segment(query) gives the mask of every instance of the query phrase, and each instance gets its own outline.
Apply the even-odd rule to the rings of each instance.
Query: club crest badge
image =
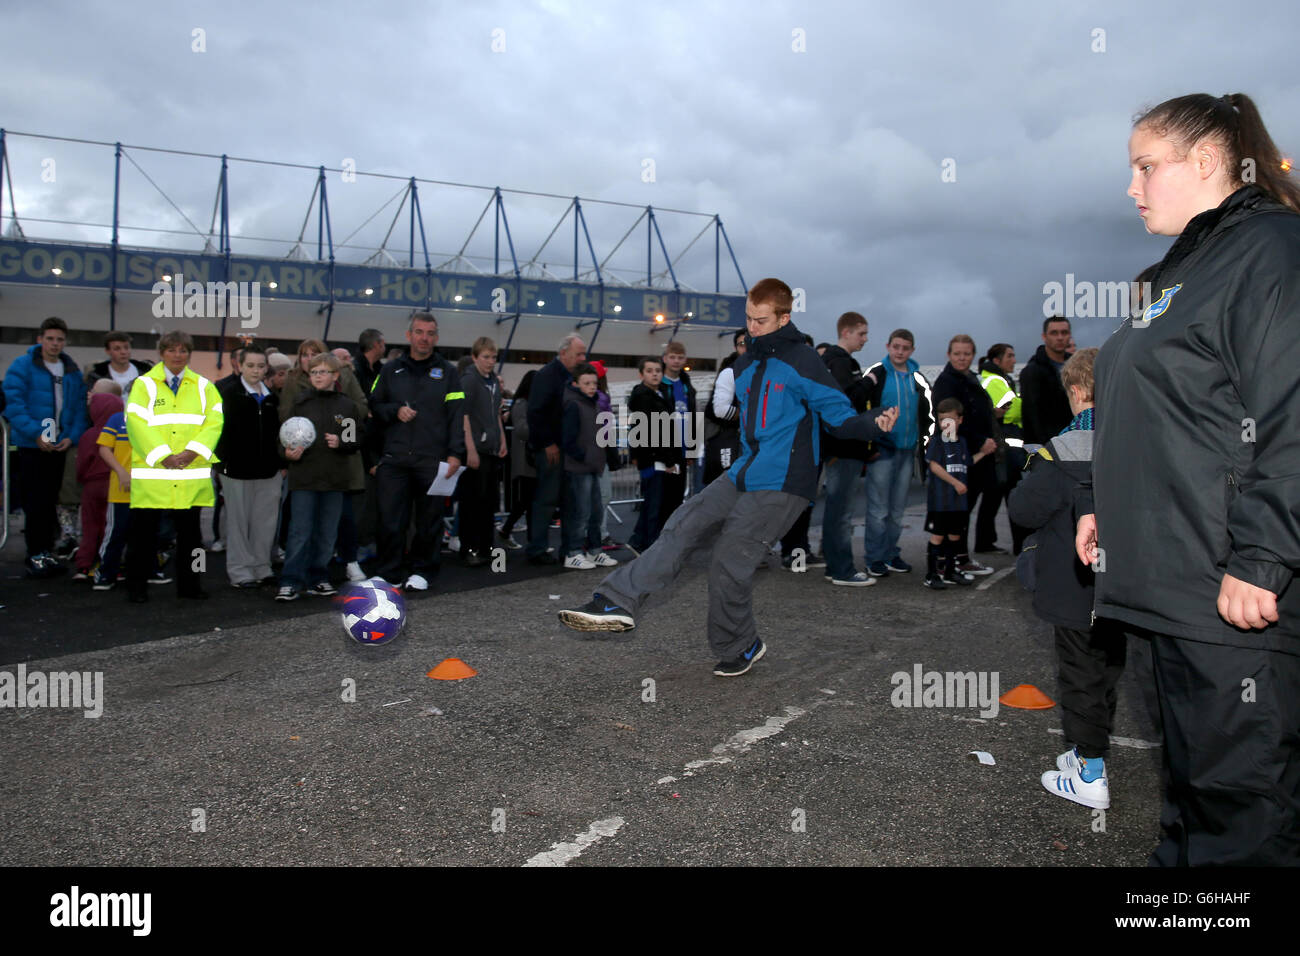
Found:
[[[1170,288],[1163,289],[1161,297],[1145,309],[1140,320],[1134,321],[1134,327],[1145,327],[1153,320],[1164,314],[1170,307],[1173,297],[1181,288],[1183,284],[1179,283]]]

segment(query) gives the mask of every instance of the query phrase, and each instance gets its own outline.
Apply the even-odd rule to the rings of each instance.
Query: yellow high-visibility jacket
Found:
[[[133,381],[125,414],[132,455],[130,498],[132,508],[181,509],[214,504],[211,466],[217,459],[214,451],[223,427],[222,399],[214,384],[188,367],[183,371],[178,391],[174,395],[167,381],[169,373],[160,361]],[[184,469],[167,469],[160,464],[166,457],[187,450],[197,453],[197,457]]]
[[[1007,409],[1001,421],[1003,425],[1020,427],[1022,423],[1022,403],[1020,397],[1002,375],[985,370],[980,372],[981,383],[988,394],[995,409],[1003,407]]]

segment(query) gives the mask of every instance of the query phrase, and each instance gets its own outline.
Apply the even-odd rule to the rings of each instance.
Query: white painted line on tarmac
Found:
[[[712,748],[713,757],[690,762],[686,766],[686,776],[692,776],[696,770],[708,765],[728,763],[733,760],[732,754],[745,753],[757,742],[782,732],[789,723],[805,715],[808,711],[799,707],[785,706],[785,716],[767,718],[764,724],[738,732],[726,741]]]
[[[593,822],[587,831],[576,836],[574,842],[553,844],[551,850],[533,856],[522,865],[526,867],[562,867],[579,856],[588,848],[603,838],[614,836],[626,821],[621,817],[617,816]]]
[[[1012,565],[997,571],[980,584],[976,586],[976,591],[981,591],[986,590],[999,580],[1014,572],[1016,567]]]
[[[852,704],[847,700],[833,700],[827,696],[811,702],[804,708],[786,705],[784,716],[768,717],[762,725],[740,731],[722,743],[712,748],[712,756],[691,761],[685,764],[683,777],[693,777],[696,771],[709,766],[731,763],[735,757],[748,751],[755,743],[784,731],[787,725],[820,706],[828,704]],[[666,776],[655,782],[659,784],[676,781],[676,777]],[[818,689],[824,694],[835,694],[834,690]]]
[[[1109,740],[1111,744],[1139,749],[1156,749],[1161,747],[1163,743],[1143,740],[1138,738],[1134,738],[1119,736],[1110,736]],[[1062,728],[1049,728],[1048,732],[1052,734],[1063,736],[1064,732]]]

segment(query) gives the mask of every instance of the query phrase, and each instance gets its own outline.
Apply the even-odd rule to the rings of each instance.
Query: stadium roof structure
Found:
[[[497,325],[511,324],[502,359],[522,318],[533,316],[575,319],[575,328],[595,325],[589,348],[606,322],[656,324],[675,335],[681,327],[714,327],[724,336],[742,323],[746,285],[720,215],[360,170],[350,158],[333,167],[0,130],[0,283],[108,291],[108,329],[117,328],[119,293],[153,293],[183,275],[186,283],[257,283],[262,298],[315,304],[327,337],[336,306],[349,304],[490,313]],[[200,207],[192,163],[220,163],[208,230],[194,224]],[[454,223],[463,237],[442,253],[431,250],[425,215],[430,194],[437,196],[433,222],[439,230]],[[262,181],[241,216],[232,199],[233,170],[255,170]],[[296,189],[305,197],[311,194],[296,238],[283,234],[288,210],[281,198]],[[555,221],[531,257],[521,261],[515,238],[541,229]],[[598,256],[589,221],[597,220],[602,238],[632,220],[619,239]],[[338,243],[333,225],[341,204],[347,220],[373,211]],[[14,191],[14,166],[40,172],[41,185]],[[86,210],[107,214],[107,150],[112,150],[111,220],[86,218]],[[61,166],[75,171],[75,199],[58,187]],[[696,247],[711,232],[713,241],[712,272]],[[39,212],[68,210],[70,216],[19,215],[19,200]],[[572,256],[566,240],[552,242],[571,218]],[[158,182],[170,174],[179,203]],[[507,205],[526,226],[512,232]],[[220,338],[227,337],[226,309],[220,310]],[[9,151],[20,144],[25,153],[16,165]],[[86,187],[100,170],[103,189]],[[191,237],[194,249],[183,249],[179,237]],[[40,238],[26,234],[34,224],[43,228]],[[381,215],[393,206],[385,231]],[[129,245],[122,234],[141,236]],[[399,189],[376,206],[396,183]],[[150,188],[128,192],[142,181]]]

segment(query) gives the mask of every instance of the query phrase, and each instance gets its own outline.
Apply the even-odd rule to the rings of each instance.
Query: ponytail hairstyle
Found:
[[[983,359],[980,360],[979,366],[981,371],[988,370],[996,372],[998,374],[1002,374],[1001,369],[996,367],[995,363],[1001,360],[1008,350],[1012,350],[1013,346],[1007,343],[997,343],[990,348]]]
[[[1220,98],[1205,94],[1192,94],[1168,100],[1138,116],[1133,128],[1142,127],[1175,143],[1185,154],[1203,139],[1210,139],[1222,146],[1227,175],[1233,191],[1253,183],[1296,212],[1300,212],[1300,186],[1288,177],[1289,164],[1284,168],[1283,157],[1270,136],[1253,101],[1244,93],[1233,93]]]

